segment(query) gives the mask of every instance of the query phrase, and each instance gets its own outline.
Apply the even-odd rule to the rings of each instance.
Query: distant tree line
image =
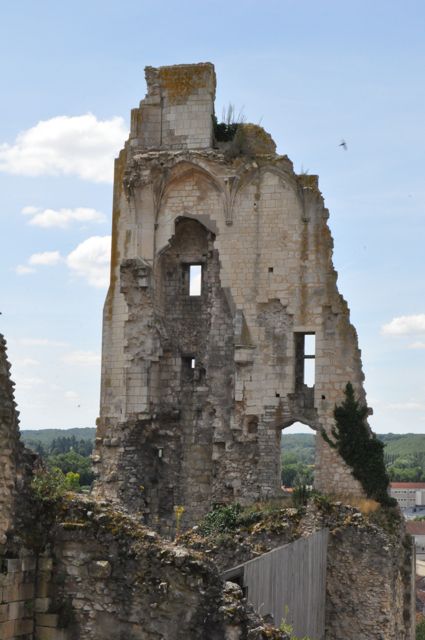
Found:
[[[47,445],[35,440],[26,439],[26,444],[39,454],[49,469],[58,469],[64,474],[78,474],[78,480],[80,487],[91,486],[94,478],[90,456],[93,449],[93,441],[84,439],[78,439],[74,436],[61,436],[54,439]]]
[[[294,487],[300,485],[312,485],[314,477],[314,464],[305,464],[295,452],[290,452],[281,454],[281,475],[282,485],[286,487]]]
[[[303,447],[299,445],[295,447],[291,443],[290,447],[285,447],[281,453],[282,485],[289,487],[294,487],[300,484],[312,484],[314,477],[314,449],[310,445]],[[398,482],[425,482],[425,451],[418,451],[411,453],[384,453],[384,460],[387,473],[391,481]]]
[[[388,474],[391,481],[408,482],[425,482],[425,452],[421,451],[408,454],[385,454],[384,457]]]

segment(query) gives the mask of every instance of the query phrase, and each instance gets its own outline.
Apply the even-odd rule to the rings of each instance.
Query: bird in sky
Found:
[[[347,144],[345,140],[343,139],[342,139],[340,144],[337,146],[343,147],[344,150],[347,151]]]

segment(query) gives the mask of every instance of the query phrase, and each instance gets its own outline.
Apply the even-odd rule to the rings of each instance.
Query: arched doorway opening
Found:
[[[290,494],[296,486],[304,485],[309,488],[313,488],[316,451],[316,442],[317,432],[307,424],[297,421],[281,429],[281,445],[280,458],[281,464],[280,469],[282,490]]]

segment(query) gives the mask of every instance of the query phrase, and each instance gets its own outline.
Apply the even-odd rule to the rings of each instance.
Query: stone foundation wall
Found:
[[[34,604],[36,573],[36,558],[32,553],[18,558],[4,558],[0,560],[2,564],[0,575],[0,639],[5,640],[33,640],[34,624]]]

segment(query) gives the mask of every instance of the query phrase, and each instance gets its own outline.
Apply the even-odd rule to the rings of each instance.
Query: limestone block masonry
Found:
[[[23,470],[24,448],[19,439],[19,429],[18,414],[14,397],[14,385],[10,377],[10,365],[7,359],[6,342],[0,333],[0,554],[5,547],[7,540],[6,533],[13,527],[17,495],[22,488],[23,480]]]
[[[348,306],[338,291],[332,260],[333,242],[327,222],[328,216],[316,176],[296,174],[288,157],[277,155],[272,138],[258,126],[241,124],[233,141],[216,140],[213,116],[216,79],[213,64],[203,63],[146,69],[147,96],[132,113],[130,137],[115,163],[111,281],[104,308],[101,409],[96,440],[97,496],[126,505],[131,511],[142,513],[147,524],[168,533],[173,524],[175,507],[184,507],[183,525],[191,525],[215,503],[238,501],[243,504],[275,496],[280,492],[280,431],[299,420],[316,431],[333,427],[333,407],[343,399],[343,391],[349,380],[364,403],[363,376],[356,332],[350,323]],[[315,483],[317,488],[328,493],[362,494],[361,488],[341,458],[317,434]],[[306,372],[314,366],[314,380],[309,380]]]

